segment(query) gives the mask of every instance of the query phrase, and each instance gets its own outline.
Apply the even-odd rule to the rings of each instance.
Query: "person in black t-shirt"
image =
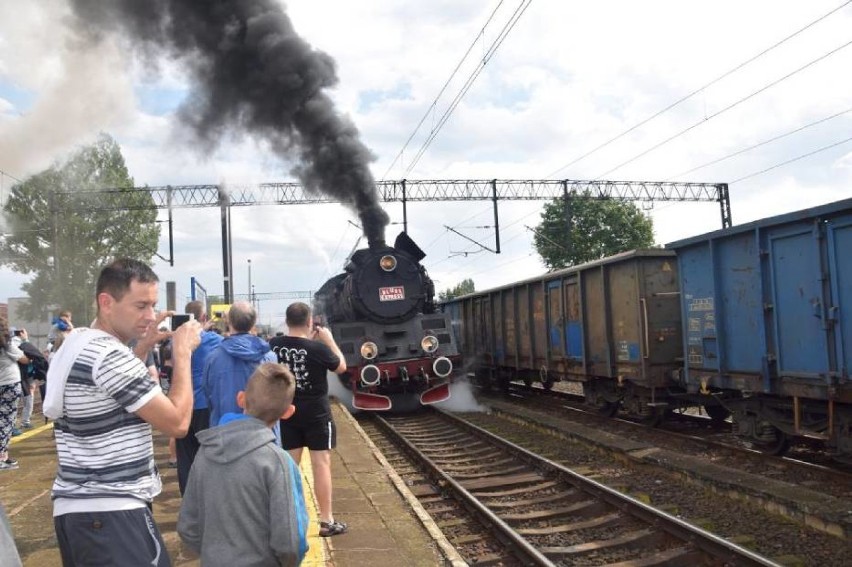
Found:
[[[296,379],[296,390],[293,404],[297,410],[290,419],[280,421],[282,446],[299,464],[304,447],[309,448],[317,501],[320,513],[320,536],[327,537],[347,532],[347,524],[334,520],[332,512],[331,451],[336,445],[336,430],[329,403],[327,373],[332,371],[338,374],[346,371],[345,360],[329,329],[314,325],[310,307],[304,303],[298,302],[290,305],[286,311],[287,335],[273,337],[269,342],[280,363],[288,365]]]

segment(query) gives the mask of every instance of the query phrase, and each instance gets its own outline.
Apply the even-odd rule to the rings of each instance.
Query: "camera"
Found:
[[[187,322],[194,319],[194,316],[191,314],[176,314],[171,316],[171,330],[175,331],[178,327]]]

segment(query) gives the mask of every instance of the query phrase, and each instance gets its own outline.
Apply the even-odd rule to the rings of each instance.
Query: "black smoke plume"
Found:
[[[275,0],[71,0],[76,28],[95,41],[103,34],[114,34],[130,43],[131,49],[151,62],[168,55],[183,64],[191,79],[191,94],[178,113],[207,151],[215,149],[225,135],[241,132],[268,142],[279,157],[299,157],[293,172],[308,191],[338,199],[356,210],[369,243],[382,241],[389,218],[381,207],[374,179],[367,165],[375,158],[361,140],[354,124],[336,110],[325,90],[338,82],[333,58],[311,47],[295,31],[281,4]]]

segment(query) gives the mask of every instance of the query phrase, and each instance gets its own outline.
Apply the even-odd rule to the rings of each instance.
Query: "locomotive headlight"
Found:
[[[363,358],[367,360],[372,360],[377,357],[378,351],[378,347],[374,342],[368,341],[362,344],[360,348],[360,353]]]
[[[432,335],[426,335],[421,341],[421,347],[425,352],[430,354],[434,352],[438,349],[439,343],[438,339]]]
[[[433,372],[438,376],[442,378],[449,376],[453,369],[452,361],[445,357],[438,357],[433,363]]]
[[[381,373],[378,367],[374,365],[370,364],[362,368],[361,373],[361,380],[363,385],[368,386],[374,386],[378,384],[381,377]]]
[[[383,255],[380,260],[380,266],[382,270],[386,272],[390,272],[394,271],[397,266],[397,261],[395,257],[391,255]]]

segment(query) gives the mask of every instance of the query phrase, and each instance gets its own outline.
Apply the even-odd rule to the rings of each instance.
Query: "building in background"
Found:
[[[47,348],[47,336],[52,326],[55,306],[51,305],[45,308],[43,317],[38,321],[31,321],[18,314],[23,313],[24,304],[29,300],[25,297],[20,298],[9,298],[8,305],[3,305],[6,311],[6,316],[10,327],[21,328],[26,329],[29,337],[29,341],[42,350]]]

